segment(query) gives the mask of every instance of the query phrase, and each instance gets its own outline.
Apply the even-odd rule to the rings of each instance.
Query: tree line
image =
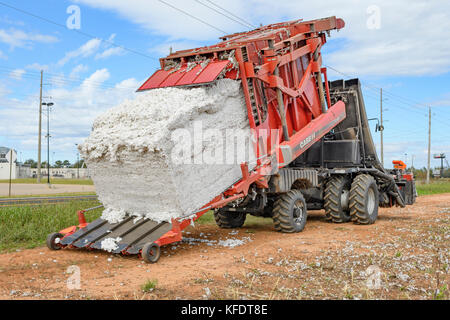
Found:
[[[50,164],[50,168],[83,168],[84,166],[84,160],[81,159],[80,161],[76,161],[76,162],[72,164],[69,160],[58,160],[53,163],[55,164]],[[24,165],[29,166],[32,168],[37,168],[37,161],[36,161],[32,159],[29,159],[24,162]],[[41,164],[41,168],[45,168],[47,167],[47,163],[48,162],[44,161]]]

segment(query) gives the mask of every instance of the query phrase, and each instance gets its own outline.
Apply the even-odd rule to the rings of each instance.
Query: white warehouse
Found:
[[[19,172],[19,167],[17,164],[17,152],[13,149],[12,149],[5,147],[0,147],[0,180],[5,179],[9,179],[10,177],[10,172],[11,174],[11,178],[14,179],[18,178],[20,173]]]

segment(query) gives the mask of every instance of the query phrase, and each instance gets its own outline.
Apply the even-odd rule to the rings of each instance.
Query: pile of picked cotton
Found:
[[[78,147],[90,170],[99,198],[105,207],[102,218],[112,223],[122,221],[127,214],[138,218],[144,217],[157,221],[169,221],[174,218],[188,215],[196,211],[227,189],[242,177],[240,164],[245,161],[250,162],[250,168],[255,165],[255,157],[245,102],[240,82],[228,79],[223,79],[210,86],[191,88],[162,88],[139,93],[136,99],[126,101],[120,105],[109,110],[95,120],[90,136]]]

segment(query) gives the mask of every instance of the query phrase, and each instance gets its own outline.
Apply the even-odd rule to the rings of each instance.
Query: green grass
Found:
[[[155,279],[151,280],[148,280],[142,285],[141,286],[142,291],[145,292],[150,292],[154,290],[156,288],[157,284],[157,280]]]
[[[450,193],[450,180],[446,179],[442,179],[444,180],[436,180],[432,181],[428,184],[421,182],[417,183],[416,188],[419,196],[426,195],[439,194],[446,193]]]
[[[254,226],[267,225],[265,224],[269,225],[273,224],[273,220],[270,218],[266,218],[256,217],[249,214],[248,214],[245,221],[244,226],[244,227],[248,227],[250,228]],[[216,225],[212,209],[198,219],[196,222],[197,223],[201,225]]]
[[[202,216],[195,222],[202,225],[216,224],[215,223],[213,212],[214,211],[210,210]]]
[[[97,201],[75,201],[70,203],[56,204],[37,206],[14,207],[0,208],[0,252],[7,251],[12,251],[20,248],[33,248],[39,246],[45,245],[46,238],[49,233],[56,232],[73,225],[78,225],[78,221],[76,211],[98,205]],[[88,222],[98,218],[101,214],[101,209],[96,209],[85,214]]]
[[[43,194],[23,195],[14,195],[10,197],[6,196],[0,196],[0,199],[9,198],[7,199],[16,198],[20,198],[39,197],[45,197],[64,196],[71,196],[90,195],[96,195],[96,193],[94,192],[80,192],[76,193],[67,193],[47,194]]]
[[[65,184],[84,185],[93,185],[93,181],[89,179],[73,179],[51,178],[50,181],[51,184]],[[14,184],[37,184],[37,180],[34,178],[27,178],[25,179],[13,179],[12,182]],[[47,179],[42,178],[40,184],[47,184]],[[0,183],[9,183],[9,179],[3,179],[5,180],[0,180]]]

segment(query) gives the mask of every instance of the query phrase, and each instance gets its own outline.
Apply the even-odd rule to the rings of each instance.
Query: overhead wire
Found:
[[[196,2],[213,11],[243,26],[247,28],[248,29],[252,29],[253,27],[245,22],[246,23],[243,23],[240,21],[223,13],[216,9],[198,0],[195,0]]]
[[[1,1],[0,0],[0,5],[24,14],[40,20],[59,27],[79,34],[85,37],[92,39],[97,39],[112,46],[120,48],[124,50],[149,59],[158,61],[159,59],[138,51],[124,46],[116,43],[110,40],[106,40],[91,34],[85,32],[78,29],[68,29],[66,25],[57,22],[47,18],[20,8],[14,6]]]

